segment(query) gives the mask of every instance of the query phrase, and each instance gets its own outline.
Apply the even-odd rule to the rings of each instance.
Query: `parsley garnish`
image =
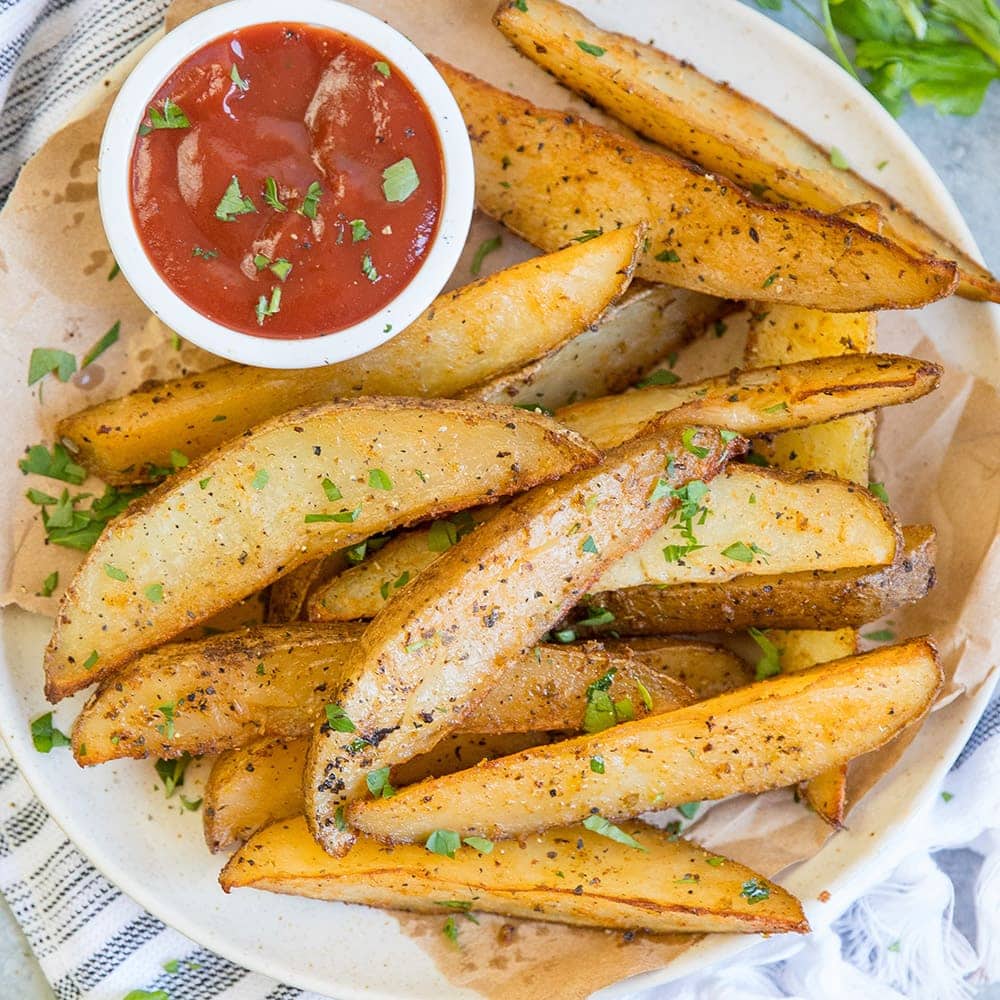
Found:
[[[669,563],[680,562],[685,556],[694,551],[704,548],[706,546],[699,544],[688,544],[684,545],[668,545],[663,548],[662,552],[665,562]]]
[[[350,511],[344,510],[334,514],[307,514],[304,518],[305,523],[320,523],[324,522],[353,523],[359,518],[362,508],[360,504],[356,508]]]
[[[450,830],[439,829],[432,832],[427,839],[425,846],[428,851],[454,859],[455,854],[461,845],[461,839],[458,833]]]
[[[768,887],[762,884],[756,877],[744,882],[742,886],[740,895],[747,899],[751,904],[767,900],[770,896],[770,891]]]
[[[581,553],[599,554],[599,550],[597,545],[592,536],[588,535],[581,544]]]
[[[850,170],[850,165],[842,152],[836,147],[831,147],[829,154],[829,160],[832,166],[840,170]]]
[[[605,774],[605,762],[602,756],[598,756],[590,757],[590,770],[594,773],[601,774]]]
[[[110,564],[105,564],[104,568],[107,576],[119,582],[128,582],[128,575],[120,569]]]
[[[275,210],[281,212],[287,212],[287,206],[280,199],[276,179],[269,175],[265,180],[265,184],[263,196],[265,203]]]
[[[107,281],[111,281],[118,276],[120,272],[120,268],[116,260],[113,260],[113,264],[111,269],[107,277]]]
[[[59,349],[43,348],[34,348],[31,353],[29,361],[28,382],[30,387],[50,373],[55,375],[62,382],[67,382],[77,370],[76,358],[68,352]]]
[[[230,222],[235,220],[237,216],[252,213],[257,211],[250,197],[242,194],[237,176],[233,175],[230,182],[215,211],[215,216],[222,221]]]
[[[653,710],[653,700],[651,694],[642,681],[637,678],[635,682],[641,699],[648,712]]]
[[[526,0],[515,0],[514,6],[519,10],[526,13],[528,9],[527,5]]]
[[[145,587],[144,594],[151,603],[156,604],[162,603],[163,599],[163,583],[155,583]]]
[[[740,540],[731,544],[722,550],[722,555],[733,560],[745,563],[749,563],[753,562],[755,555],[759,555],[767,561],[766,557],[768,553],[761,549],[754,543],[748,545]]]
[[[51,597],[59,582],[59,575],[58,571],[53,571],[43,581],[40,592],[37,596],[46,597]]]
[[[779,276],[779,272],[772,272],[764,281],[761,287],[765,289],[769,287],[776,281]]]
[[[97,650],[92,650],[84,662],[82,667],[86,670],[90,670],[96,665],[100,658],[100,655]]]
[[[194,758],[186,752],[175,759],[160,759],[156,761],[154,767],[164,786],[166,798],[171,798],[177,790],[184,784],[185,772]]]
[[[591,240],[603,235],[603,227],[595,229],[585,229],[580,236],[573,237],[573,242],[582,243]]]
[[[139,136],[145,136],[154,130],[165,129],[178,129],[190,127],[190,122],[183,110],[168,97],[164,101],[162,112],[154,106],[148,106],[149,125],[143,122],[138,129]]]
[[[642,845],[634,838],[599,814],[595,813],[583,820],[583,826],[593,832],[629,847],[648,852],[648,848]]]
[[[387,79],[391,76],[391,70],[388,63],[380,60],[375,62],[373,65],[374,70]]]
[[[579,627],[595,627],[609,624],[615,620],[615,615],[608,609],[601,607],[596,607],[587,605],[587,617],[576,622],[575,625]]]
[[[35,750],[41,753],[48,753],[54,748],[69,746],[70,742],[69,738],[52,724],[53,715],[51,711],[32,721],[30,727],[32,740]]]
[[[615,703],[609,693],[617,668],[612,668],[586,688],[586,705],[583,723],[583,732],[596,733],[612,727],[618,723],[630,720],[635,717],[630,699],[622,699]]]
[[[487,854],[491,853],[494,847],[493,842],[489,839],[476,836],[464,837],[462,842],[466,845],[482,853]]]
[[[174,717],[175,705],[173,702],[159,705],[158,709],[164,721],[162,724],[156,726],[157,731],[164,735],[167,740],[173,740],[175,736],[175,721]]]
[[[377,269],[373,263],[370,254],[366,253],[362,258],[361,269],[363,274],[370,282],[375,283],[379,281],[381,277]]]
[[[680,256],[672,249],[668,249],[655,255],[655,260],[662,262],[680,262]]]
[[[756,680],[762,680],[781,673],[781,653],[778,647],[759,629],[751,627],[748,632],[763,653],[756,665]]]
[[[456,923],[454,917],[449,916],[444,923],[442,930],[445,936],[454,944],[458,947],[458,928]]]
[[[249,83],[241,77],[240,73],[236,64],[234,62],[231,67],[230,76],[231,79],[238,89],[245,92],[249,89]]]
[[[251,486],[255,491],[262,491],[269,481],[269,472],[265,469],[259,469],[251,482]]]
[[[116,321],[113,325],[86,354],[80,364],[81,369],[85,368],[91,364],[109,348],[118,341],[120,333],[120,321]]]
[[[882,502],[888,504],[889,502],[889,497],[883,483],[879,482],[870,482],[868,486],[869,492]]]
[[[476,524],[471,514],[467,510],[457,513],[447,520],[437,520],[432,523],[428,535],[428,549],[433,552],[442,552],[446,551],[465,535],[475,529]]]
[[[50,543],[83,551],[90,549],[107,523],[125,509],[131,501],[146,492],[140,486],[130,491],[120,491],[113,487],[108,487],[100,498],[93,499],[89,510],[76,506],[91,495],[83,494],[71,498],[68,490],[64,490],[54,507],[43,506],[41,513],[47,539]]]
[[[325,713],[328,725],[331,729],[339,732],[350,733],[356,732],[356,727],[352,720],[348,717],[343,708],[339,704],[332,703],[325,705]]]
[[[764,412],[769,414],[781,412],[788,412],[789,408],[787,401],[781,401],[777,403],[765,408]]]
[[[679,804],[676,808],[686,819],[690,820],[694,818],[700,807],[701,803],[697,801]]]
[[[281,292],[280,286],[274,286],[272,289],[270,299],[265,296],[261,295],[258,300],[255,310],[255,314],[259,325],[263,325],[265,318],[272,316],[280,312]]]
[[[644,388],[652,386],[665,385],[672,385],[680,382],[680,377],[674,372],[664,369],[660,369],[651,373],[647,376],[636,383],[636,388]]]
[[[342,499],[343,495],[338,486],[332,482],[329,478],[325,478],[322,482],[322,487],[328,500],[332,502]]]
[[[583,51],[588,54],[597,57],[604,56],[606,49],[583,40],[576,40],[576,45]]]
[[[397,793],[389,781],[390,766],[386,766],[368,773],[366,777],[366,784],[369,791],[374,798],[390,798]]]
[[[682,445],[686,451],[698,458],[705,458],[709,453],[709,449],[695,444],[694,439],[697,432],[696,428],[692,427],[688,427],[683,430],[681,436]]]
[[[866,633],[862,633],[863,638],[870,641],[879,642],[891,642],[895,640],[896,636],[894,632],[890,629],[885,629],[875,630]]]
[[[347,223],[351,226],[352,234],[352,243],[355,243],[371,239],[372,234],[367,225],[365,219],[353,219]]]
[[[199,257],[205,260],[209,260],[217,258],[219,255],[219,251],[214,249],[207,250],[197,245],[193,247],[192,257]]]
[[[475,253],[470,266],[470,273],[474,276],[478,276],[480,272],[484,260],[487,255],[496,251],[502,246],[502,237],[498,234],[492,238],[484,241],[480,244]]]
[[[368,484],[370,488],[386,491],[390,491],[394,488],[390,478],[382,469],[369,469]]]
[[[413,163],[409,157],[405,157],[386,168],[382,173],[383,182],[382,186],[385,199],[390,202],[403,202],[419,187],[419,178]]]
[[[323,193],[321,186],[318,181],[314,181],[309,186],[301,205],[298,210],[299,214],[314,220],[317,216],[318,202]]]

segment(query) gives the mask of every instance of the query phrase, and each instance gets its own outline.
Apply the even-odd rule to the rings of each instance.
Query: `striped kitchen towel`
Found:
[[[1000,981],[1000,833],[996,830],[1000,808],[1000,703],[995,699],[948,780],[948,789],[962,805],[960,811],[941,800],[927,823],[910,830],[910,857],[840,918],[834,929],[791,944],[782,961],[757,966],[743,958],[737,967],[662,988],[649,995],[680,1000],[749,1000],[778,997],[836,1000],[849,994],[876,1000],[964,998],[975,994],[974,982]],[[0,746],[0,891],[10,905],[59,1000],[121,1000],[134,989],[148,991],[155,1000],[313,1000],[317,997],[240,968],[166,927],[108,882],[70,843],[33,794],[4,748]],[[89,86],[158,27],[167,0],[0,0],[0,206],[5,200],[24,161],[64,119]],[[970,846],[985,857],[973,896],[978,924],[976,948],[960,934],[953,924],[953,886],[931,859],[933,849]],[[11,996],[0,981],[0,998]]]

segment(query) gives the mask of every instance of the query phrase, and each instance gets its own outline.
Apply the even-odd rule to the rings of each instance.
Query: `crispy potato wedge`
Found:
[[[892,563],[900,541],[898,526],[888,509],[869,492],[841,480],[815,474],[797,475],[735,463],[713,482],[701,503],[711,514],[694,528],[700,549],[681,554],[685,542],[672,518],[647,541],[607,569],[595,586],[595,591],[622,591],[654,585],[664,587],[690,583],[713,584],[750,574],[779,575],[822,572],[848,567],[883,566]],[[346,621],[373,617],[402,586],[410,586],[440,555],[430,549],[430,528],[420,527],[396,536],[371,559],[317,586],[308,604],[308,618],[318,621]],[[756,545],[763,552],[730,548],[740,542]],[[664,549],[675,547],[668,562]]]
[[[354,801],[348,808],[346,820],[361,833],[386,843],[421,842],[436,828],[499,839],[524,836],[541,829],[575,823],[595,813],[613,820],[676,804],[777,788],[803,780],[885,744],[929,709],[943,681],[935,650],[927,639],[918,639],[740,688],[682,709],[484,763],[465,771],[407,786],[390,799]],[[605,774],[591,772],[588,761],[598,755],[605,761]]]
[[[572,8],[556,0],[540,0],[521,7],[512,0],[504,0],[496,10],[495,23],[518,49],[568,87],[598,105],[641,134],[713,172],[727,176],[772,202],[801,204],[824,212],[834,212],[844,205],[865,200],[876,203],[886,214],[888,235],[914,250],[958,262],[962,274],[958,292],[970,298],[1000,300],[1000,284],[990,272],[879,188],[851,170],[832,167],[829,152],[769,109],[726,85],[699,73],[694,66],[630,37],[601,30]],[[601,59],[585,54],[575,43],[581,38],[603,49]]]
[[[915,253],[845,220],[806,209],[771,205],[755,200],[726,178],[714,176],[672,154],[652,151],[630,139],[562,111],[541,108],[438,60],[434,61],[464,114],[473,146],[478,207],[533,244],[551,250],[583,235],[642,220],[649,221],[650,250],[639,260],[638,276],[723,297],[784,301],[831,311],[916,307],[951,293],[958,279],[955,264]]]
[[[625,636],[636,636],[711,631],[740,631],[752,626],[792,629],[803,628],[836,629],[843,626],[857,627],[923,598],[934,585],[936,542],[935,530],[927,524],[902,528],[903,543],[894,561],[889,566],[761,575],[746,574],[727,581],[659,586],[643,586],[593,594],[590,601],[614,614],[614,622],[591,628],[574,627],[582,634],[600,634],[613,631]]]
[[[266,620],[272,624],[278,624],[297,621],[303,617],[310,591],[324,581],[346,570],[352,565],[343,550],[320,559],[310,561],[299,566],[277,579],[270,587]]]
[[[703,333],[707,326],[733,311],[735,303],[682,288],[636,281],[606,312],[599,322],[586,329],[552,353],[514,372],[504,374],[462,393],[460,397],[519,404],[537,404],[552,410],[578,399],[589,399],[623,391],[647,374],[672,352],[678,350]]]
[[[511,658],[529,652],[540,636],[586,592],[605,567],[656,529],[678,501],[670,490],[693,480],[710,480],[732,455],[746,447],[743,438],[725,439],[719,430],[691,428],[685,439],[700,441],[692,450],[682,450],[680,431],[658,432],[654,425],[649,434],[610,451],[595,469],[573,474],[517,500],[441,556],[381,611],[363,635],[349,677],[335,697],[351,724],[340,731],[325,723],[317,727],[306,771],[307,815],[314,833],[329,852],[348,850],[352,836],[336,821],[345,803],[365,792],[365,774],[423,752],[448,732],[465,725],[465,716],[497,682],[499,671]],[[667,456],[678,456],[667,469]]]
[[[207,846],[214,853],[244,842],[257,831],[277,821],[302,815],[305,803],[302,778],[309,742],[307,737],[293,739],[265,739],[220,754],[216,759],[204,791],[203,828]],[[428,777],[448,774],[488,758],[503,756],[552,741],[548,733],[476,734],[455,733],[447,737],[429,752],[397,766],[389,773],[392,786],[408,784]]]
[[[811,473],[795,474],[746,465],[733,465],[713,481],[700,504],[710,514],[694,518],[693,530],[700,549],[677,552],[687,546],[674,518],[645,542],[606,570],[593,590],[608,591],[651,584],[668,585],[689,582],[716,582],[750,573],[773,574],[891,564],[901,543],[900,529],[889,509],[867,490],[838,479]]]
[[[669,838],[664,832],[642,824],[629,824],[626,831],[644,846],[638,851],[578,827],[552,830],[521,843],[497,843],[488,855],[464,846],[451,858],[434,854],[419,846],[386,847],[363,837],[345,857],[331,858],[314,840],[303,817],[275,824],[259,833],[230,859],[219,878],[224,891],[247,887],[315,898],[442,914],[468,901],[470,909],[522,918],[618,929],[642,928],[659,933],[685,931],[804,932],[809,928],[799,902],[782,888],[733,861],[722,860],[687,841]],[[767,899],[749,901],[743,887],[752,880],[768,889]],[[696,889],[692,889],[690,873],[698,874]]]
[[[145,653],[129,667],[105,681],[91,697],[75,723],[72,738],[74,753],[82,766],[124,757],[174,758],[184,753],[201,755],[244,746],[261,737],[295,738],[309,733],[347,674],[364,626],[292,623],[281,626],[263,626],[186,643],[167,645]],[[671,710],[694,701],[693,693],[680,682],[624,652],[609,656],[597,642],[568,646],[543,644],[509,657],[496,685],[467,715],[462,729],[482,734],[581,729],[588,685],[610,671],[614,672],[610,693],[615,700],[629,698],[637,715]]]
[[[661,671],[688,687],[699,701],[751,683],[755,680],[755,669],[739,656],[727,649],[706,643],[683,641],[661,636],[637,636],[624,640],[603,640],[604,649],[614,653],[628,653],[649,667]]]
[[[943,369],[938,365],[905,356],[865,354],[823,358],[745,370],[681,385],[654,385],[622,394],[576,403],[557,411],[557,419],[604,449],[633,436],[645,422],[667,412],[678,424],[725,427],[750,436],[807,427],[847,415],[912,401],[936,389]]]
[[[571,432],[534,413],[470,402],[370,398],[306,407],[274,419],[181,470],[158,489],[137,501],[102,533],[64,595],[45,657],[46,693],[54,701],[100,679],[142,651],[163,642],[301,564],[389,529],[516,492],[596,462],[597,451]]]
[[[344,397],[382,395],[445,397],[495,376],[514,371],[553,350],[597,321],[605,309],[628,287],[643,238],[642,226],[634,226],[550,255],[534,258],[438,297],[423,316],[390,341],[360,357],[321,368],[294,371],[266,369],[228,364],[95,405],[61,421],[57,435],[74,449],[76,460],[109,483],[149,480],[151,467],[171,467],[171,451],[177,449],[192,460],[253,426],[295,407]]]

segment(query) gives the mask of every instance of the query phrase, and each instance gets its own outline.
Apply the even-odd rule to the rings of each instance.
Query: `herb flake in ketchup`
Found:
[[[412,280],[430,247],[440,216],[444,183],[441,147],[431,114],[408,80],[380,54],[353,38],[329,29],[303,24],[268,23],[240,29],[214,40],[187,58],[167,79],[151,101],[133,150],[130,200],[146,253],[171,288],[196,311],[234,330],[272,338],[305,338],[342,330],[378,312]]]

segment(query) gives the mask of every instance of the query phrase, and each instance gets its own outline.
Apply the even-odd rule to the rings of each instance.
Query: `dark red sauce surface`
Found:
[[[209,43],[178,66],[149,102],[162,117],[167,99],[175,120],[190,124],[155,128],[135,140],[131,174],[133,211],[148,257],[177,294],[200,313],[235,330],[271,338],[305,338],[343,329],[377,312],[410,282],[426,255],[439,220],[443,191],[442,155],[434,120],[408,80],[378,53],[344,34],[310,25],[277,23],[242,28]],[[383,188],[383,170],[409,157],[420,183],[403,201],[388,201]],[[215,214],[234,176],[255,210],[224,221]],[[274,177],[283,212],[265,202],[265,184]],[[317,182],[321,191],[312,219],[298,210],[309,210],[308,189]],[[276,310],[270,309],[277,287],[280,298]],[[146,128],[158,117],[146,112]]]

